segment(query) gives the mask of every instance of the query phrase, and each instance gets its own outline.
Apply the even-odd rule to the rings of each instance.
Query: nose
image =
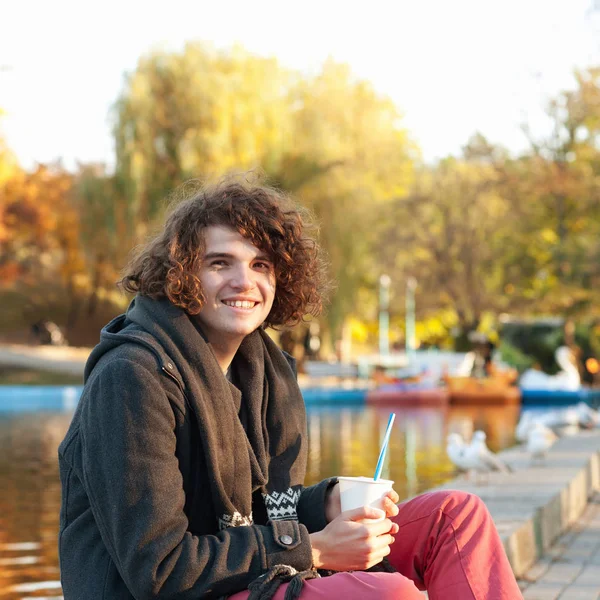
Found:
[[[242,291],[249,290],[255,287],[254,272],[249,266],[241,265],[233,271],[232,276],[231,285],[234,289]]]

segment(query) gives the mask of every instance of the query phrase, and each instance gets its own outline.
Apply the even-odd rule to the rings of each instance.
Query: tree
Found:
[[[553,127],[551,134],[542,140],[531,138],[532,150],[516,158],[476,134],[465,147],[463,159],[449,159],[420,172],[415,185],[408,197],[398,199],[389,215],[391,224],[383,256],[388,269],[397,273],[393,279],[403,281],[410,275],[418,277],[421,317],[445,308],[455,311],[461,331],[466,332],[479,326],[483,313],[551,314],[580,315],[593,312],[599,298],[596,291],[600,279],[600,69],[592,69],[577,74],[577,89],[560,93],[549,106]],[[405,228],[398,228],[396,223],[406,223]]]
[[[85,309],[87,318],[93,317],[96,313],[100,297],[108,294],[110,290],[114,290],[119,270],[125,262],[126,256],[135,243],[126,215],[127,203],[119,194],[115,184],[115,178],[106,174],[104,165],[98,164],[79,165],[79,170],[75,177],[72,204],[78,214],[81,249],[86,259],[88,279],[85,292],[89,293]],[[72,328],[85,303],[79,298],[70,313],[69,324]]]
[[[7,196],[5,187],[9,181],[22,175],[21,171],[13,154],[7,146],[3,136],[0,135],[0,242],[3,250],[2,254],[4,254],[4,245],[8,239],[8,229],[5,222],[6,218],[5,211],[9,201]],[[8,276],[8,273],[0,271],[0,280]],[[0,108],[0,119],[2,116],[2,111]]]
[[[399,286],[403,286],[410,276],[417,278],[419,289],[419,301],[421,316],[445,309],[451,309],[456,312],[458,325],[464,337],[479,326],[486,310],[500,311],[505,309],[503,290],[505,283],[504,256],[510,233],[509,205],[498,193],[496,172],[493,166],[449,158],[432,167],[424,167],[417,175],[416,181],[409,195],[400,198],[390,207],[387,231],[383,234],[387,244],[381,248],[382,260]]]
[[[588,309],[596,299],[594,289],[600,281],[600,241],[600,122],[600,69],[596,68],[576,73],[577,88],[560,94],[550,103],[548,111],[553,127],[551,134],[544,139],[535,139],[528,131],[532,147],[531,155],[524,158],[520,185],[533,201],[526,204],[521,202],[522,222],[532,229],[537,229],[548,248],[545,258],[539,265],[539,276],[547,281],[543,296],[539,298],[547,311],[573,314]]]
[[[288,135],[288,74],[280,68],[275,60],[256,57],[238,48],[228,51],[218,52],[205,45],[194,43],[185,45],[183,53],[155,52],[141,58],[136,71],[127,77],[124,89],[115,107],[116,171],[117,186],[128,205],[128,219],[134,229],[134,236],[144,235],[150,223],[163,213],[166,198],[174,188],[189,178],[207,179],[232,170],[246,170],[260,166],[270,170],[276,169],[279,155]]]
[[[48,313],[49,307],[64,302],[64,290],[72,288],[74,281],[85,273],[85,262],[80,251],[78,217],[71,204],[72,177],[57,165],[49,166],[39,165],[33,173],[18,172],[4,183],[2,195],[2,252],[0,256],[0,270],[3,274],[2,283],[6,323],[17,324],[38,314]]]
[[[320,73],[308,78],[281,69],[276,61],[253,56],[238,48],[219,53],[202,44],[188,44],[182,53],[154,53],[141,59],[135,72],[129,76],[115,110],[115,130],[117,154],[116,188],[125,203],[134,238],[144,234],[151,222],[162,214],[165,197],[176,185],[191,177],[203,179],[230,171],[242,171],[258,167],[278,186],[295,194],[316,213],[322,225],[322,241],[330,259],[338,287],[328,315],[334,338],[338,338],[344,317],[352,312],[359,286],[374,286],[378,276],[371,263],[377,232],[379,206],[407,190],[411,178],[414,149],[400,123],[400,115],[391,101],[378,95],[367,82],[356,80],[346,66],[327,61]]]
[[[333,340],[340,339],[343,321],[356,312],[356,301],[362,287],[375,291],[381,268],[375,263],[375,249],[379,245],[384,205],[406,192],[412,180],[414,159],[418,151],[402,127],[399,111],[388,98],[378,95],[369,83],[355,79],[347,66],[327,61],[320,72],[310,79],[300,80],[292,93],[292,137],[295,143],[285,154],[275,178],[282,186],[298,195],[316,214],[321,224],[321,239],[331,265],[337,287],[328,310],[328,320]]]

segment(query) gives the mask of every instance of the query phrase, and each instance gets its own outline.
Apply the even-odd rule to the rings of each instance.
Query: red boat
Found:
[[[425,387],[417,385],[405,384],[390,384],[368,391],[366,397],[366,403],[379,406],[383,405],[406,406],[414,407],[423,406],[447,406],[449,401],[449,393],[447,389],[443,387]]]

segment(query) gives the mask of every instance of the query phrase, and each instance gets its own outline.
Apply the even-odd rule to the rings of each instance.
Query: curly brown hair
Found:
[[[227,226],[235,230],[272,258],[276,277],[276,293],[272,308],[265,322],[265,326],[285,326],[297,324],[307,314],[315,316],[321,312],[324,294],[328,286],[325,276],[325,265],[316,238],[316,226],[309,213],[284,193],[255,180],[229,176],[212,185],[204,185],[189,197],[173,206],[159,234],[140,248],[124,270],[124,275],[119,283],[125,290],[154,298],[167,297],[173,304],[182,308],[190,315],[197,315],[206,301],[198,275],[205,251],[203,230],[213,225]]]

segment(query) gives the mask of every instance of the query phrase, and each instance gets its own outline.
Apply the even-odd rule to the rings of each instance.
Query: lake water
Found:
[[[489,446],[496,450],[512,445],[518,408],[497,408],[403,409],[352,407],[319,408],[309,407],[308,418],[309,440],[309,459],[306,484],[310,484],[332,475],[372,475],[390,411],[397,413],[382,477],[393,479],[401,498],[412,496],[453,477],[453,470],[445,454],[445,437],[449,431],[457,431],[469,437],[473,429],[483,429],[488,435]],[[69,425],[71,413],[35,413],[0,414],[0,597],[9,600],[31,598],[62,599],[58,566],[57,538],[61,489],[58,476],[57,449]]]

